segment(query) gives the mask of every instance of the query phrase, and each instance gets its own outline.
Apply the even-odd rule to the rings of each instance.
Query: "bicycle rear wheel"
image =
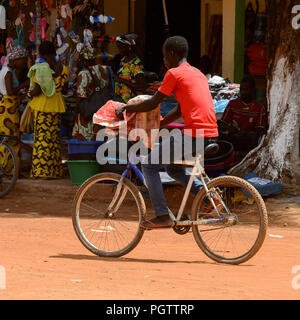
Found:
[[[15,184],[18,178],[19,170],[19,162],[17,158],[16,154],[12,146],[11,146],[5,142],[0,143],[0,198],[5,196],[6,195],[11,191]]]
[[[193,224],[193,234],[196,242],[203,252],[209,257],[217,262],[231,264],[239,264],[248,260],[256,254],[264,242],[267,226],[267,212],[264,201],[257,190],[248,182],[240,178],[232,176],[217,177],[207,184],[210,195],[216,198],[218,193],[222,199],[223,205],[220,201],[217,207],[221,217],[220,219],[215,210],[212,210],[212,205],[208,198],[206,191],[203,188],[195,198],[192,209],[192,220],[202,219],[206,223],[198,225]]]
[[[145,214],[145,203],[137,187],[126,178],[120,183],[121,176],[113,173],[102,173],[92,177],[82,184],[75,197],[73,209],[73,225],[76,233],[79,239],[86,248],[97,255],[105,257],[119,257],[126,254],[136,247],[141,239],[144,232],[140,227],[140,223]]]

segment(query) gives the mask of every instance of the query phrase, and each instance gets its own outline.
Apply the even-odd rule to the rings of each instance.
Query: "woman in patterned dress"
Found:
[[[97,80],[99,84],[101,89],[110,85],[110,76],[108,67],[96,63],[96,56],[95,51],[92,47],[88,45],[81,49],[79,61],[80,65],[80,71],[78,75],[77,88],[77,96],[78,102],[78,106],[83,99],[88,99],[95,91],[95,80]],[[73,137],[79,140],[86,141],[95,141],[97,133],[99,129],[99,125],[93,124],[93,121],[88,121],[77,111],[76,117],[73,129]]]
[[[119,52],[122,57],[120,64],[120,68],[114,78],[115,82],[115,94],[116,100],[126,103],[132,98],[138,94],[143,93],[146,88],[146,84],[144,74],[144,68],[140,59],[136,55],[134,51],[135,41],[138,36],[134,33],[129,33],[117,37],[116,42]]]
[[[26,82],[19,85],[19,82],[15,72],[21,70],[25,67],[27,60],[27,53],[25,48],[18,46],[12,48],[7,58],[9,63],[1,69],[0,74],[0,92],[2,96],[0,103],[0,133],[2,134],[13,135],[19,137],[19,124],[20,118],[19,109],[20,101],[18,97],[19,90],[26,87],[27,83]],[[10,140],[9,143],[13,147],[19,161],[20,143],[16,140]],[[2,157],[1,151],[0,147],[0,157]]]
[[[62,177],[63,173],[61,153],[61,146],[60,135],[62,114],[65,112],[66,108],[62,93],[67,88],[68,80],[68,68],[61,63],[55,60],[56,51],[54,45],[48,41],[44,41],[40,46],[39,51],[43,61],[31,67],[27,76],[31,79],[31,86],[29,94],[32,98],[29,105],[34,112],[34,142],[32,158],[31,178],[53,179]]]

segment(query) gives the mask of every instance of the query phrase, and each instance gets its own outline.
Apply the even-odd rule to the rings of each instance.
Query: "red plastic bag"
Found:
[[[118,128],[126,123],[125,120],[121,120],[116,116],[115,111],[117,109],[123,105],[125,104],[115,101],[110,100],[105,104],[94,114],[93,119],[93,123],[96,124],[109,128],[113,130]]]

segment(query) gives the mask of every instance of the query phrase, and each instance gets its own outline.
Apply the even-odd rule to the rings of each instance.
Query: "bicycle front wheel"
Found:
[[[203,188],[196,197],[193,204],[192,213],[192,220],[201,220],[204,224],[193,225],[193,235],[198,245],[205,254],[212,259],[220,263],[239,264],[248,260],[256,254],[263,244],[267,227],[267,212],[265,204],[259,192],[248,182],[240,178],[232,176],[217,177],[207,184],[209,194],[215,199],[219,198],[217,207],[218,212],[212,209],[212,205],[206,192]]]
[[[19,162],[17,158],[16,154],[12,146],[4,142],[3,141],[0,145],[0,198],[5,196],[6,195],[11,191],[15,184],[18,178],[19,170]]]
[[[144,217],[145,213],[145,204],[141,194],[135,185],[126,178],[121,181],[121,176],[113,173],[102,173],[94,176],[87,180],[80,188],[75,196],[73,210],[73,225],[76,233],[79,239],[86,248],[98,256],[109,257],[119,257],[126,254],[136,247],[141,239],[144,232],[140,227],[140,223]]]

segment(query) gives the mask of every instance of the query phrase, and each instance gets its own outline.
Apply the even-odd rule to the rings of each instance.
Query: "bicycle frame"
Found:
[[[211,196],[206,184],[205,179],[209,182],[210,180],[201,164],[201,159],[202,157],[200,153],[196,158],[195,162],[193,163],[181,161],[175,163],[183,165],[193,166],[189,181],[187,186],[178,212],[176,217],[170,212],[170,216],[172,221],[176,222],[177,225],[185,225],[214,223],[218,221],[220,222],[225,220],[221,216],[217,208],[212,196]],[[188,198],[192,185],[193,181],[195,177],[200,177],[202,183],[208,197],[211,203],[219,218],[215,219],[209,219],[194,221],[188,220],[180,221],[182,217]],[[120,182],[118,185],[115,195],[109,207],[110,209],[114,208],[113,212],[117,211],[126,195],[127,191],[125,189],[121,197],[120,194],[122,187],[124,178],[126,178],[130,171],[134,171],[141,181],[147,189],[146,181],[142,173],[136,165],[132,163],[134,158],[130,156],[127,166],[125,170],[122,174]],[[230,214],[228,210],[222,199],[216,191],[217,198],[225,209],[228,214]],[[117,205],[114,204],[118,201]]]

